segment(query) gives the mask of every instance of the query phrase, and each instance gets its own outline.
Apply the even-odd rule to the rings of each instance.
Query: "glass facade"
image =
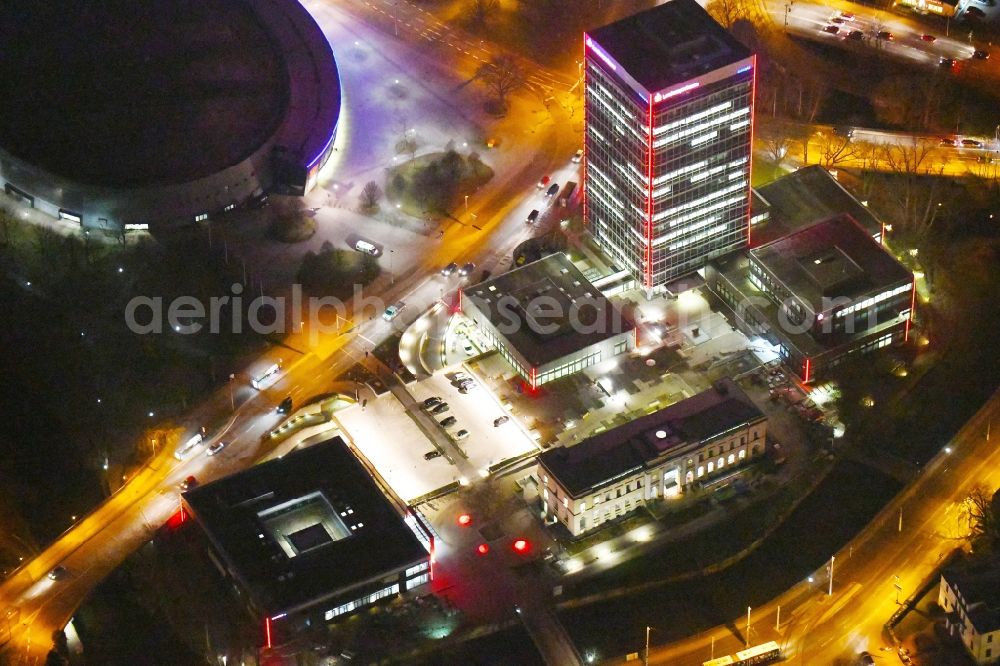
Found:
[[[605,61],[588,48],[585,85],[586,217],[595,240],[619,268],[628,269],[647,290],[654,290],[673,279],[701,268],[707,260],[745,246],[748,236],[753,82],[753,67],[733,68],[733,74],[703,85],[696,81],[678,86],[687,92],[667,95],[668,99],[639,93],[612,72]]]

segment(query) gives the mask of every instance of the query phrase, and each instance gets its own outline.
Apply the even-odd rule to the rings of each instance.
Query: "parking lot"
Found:
[[[458,387],[452,383],[450,376],[462,369],[456,368],[450,372],[437,374],[410,386],[411,392],[419,402],[429,397],[438,396],[448,403],[449,411],[435,416],[439,422],[448,416],[456,417],[456,424],[447,430],[453,434],[462,429],[469,431],[469,437],[456,443],[466,454],[469,462],[476,470],[483,470],[500,462],[536,449],[535,444],[526,431],[512,418],[497,428],[493,424],[495,419],[508,414],[497,399],[477,380],[475,387],[466,394],[460,393]]]
[[[455,416],[456,424],[443,430],[453,437],[459,430],[466,429],[470,434],[461,441],[452,440],[467,457],[460,462],[462,470],[443,455],[426,461],[425,454],[437,450],[434,444],[421,430],[396,398],[390,393],[369,399],[365,407],[353,406],[338,412],[337,417],[343,431],[402,499],[408,501],[469,476],[472,469],[476,473],[500,462],[536,449],[532,440],[513,418],[496,428],[493,424],[495,419],[505,414],[499,402],[480,385],[463,395],[444,374],[438,374],[407,387],[419,404],[428,397],[438,396],[448,403],[448,410],[432,417],[439,422],[450,416]]]

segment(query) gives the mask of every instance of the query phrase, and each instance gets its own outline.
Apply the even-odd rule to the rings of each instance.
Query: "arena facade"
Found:
[[[51,8],[39,3],[17,21],[0,26],[0,38],[16,56],[0,64],[0,94],[7,100],[0,112],[0,184],[8,195],[47,214],[91,228],[111,230],[161,228],[192,223],[263,198],[268,193],[301,195],[308,191],[333,150],[341,103],[339,75],[331,47],[318,25],[297,0],[150,0],[122,15],[124,4],[107,0]]]

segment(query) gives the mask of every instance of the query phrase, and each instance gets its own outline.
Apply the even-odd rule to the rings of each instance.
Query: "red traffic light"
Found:
[[[477,552],[481,555],[486,555],[489,551],[490,550],[488,544],[484,543],[481,543],[477,548]]]
[[[472,521],[472,516],[466,513],[463,513],[458,516],[457,520],[458,524],[462,526],[466,526],[470,525]]]
[[[515,551],[519,553],[527,553],[530,549],[530,544],[527,540],[523,539],[518,539],[513,542],[512,546]]]

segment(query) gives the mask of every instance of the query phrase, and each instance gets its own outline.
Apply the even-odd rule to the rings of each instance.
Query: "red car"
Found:
[[[920,37],[921,40],[927,42],[932,43],[936,41],[936,37],[934,35],[926,34],[922,34]]]
[[[550,180],[550,176],[546,175],[547,176],[544,176],[538,181],[537,186],[540,189],[544,188],[548,184]]]

